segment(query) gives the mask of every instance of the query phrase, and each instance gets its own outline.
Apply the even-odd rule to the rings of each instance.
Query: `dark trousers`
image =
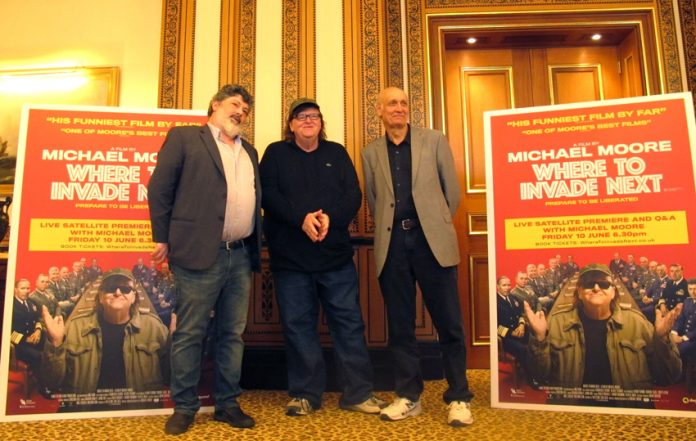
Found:
[[[306,398],[314,408],[320,408],[326,381],[326,374],[319,334],[317,328],[320,304],[324,311],[332,339],[343,393],[339,402],[348,405],[361,403],[372,395],[373,372],[364,336],[364,325],[360,309],[358,289],[358,277],[353,260],[334,270],[310,273],[297,271],[279,270],[274,271],[275,291],[278,302],[286,347],[288,374],[288,392],[292,398]]]
[[[443,397],[445,402],[458,401],[469,401],[474,397],[469,389],[466,373],[466,352],[457,285],[457,267],[441,267],[432,253],[421,228],[417,228],[406,231],[395,225],[393,229],[386,262],[379,277],[379,281],[388,315],[389,349],[394,359],[395,369],[395,391],[398,396],[414,401],[418,400],[423,390],[423,383],[415,333],[416,308],[415,303],[417,282],[428,310],[438,333],[446,380],[449,386]]]

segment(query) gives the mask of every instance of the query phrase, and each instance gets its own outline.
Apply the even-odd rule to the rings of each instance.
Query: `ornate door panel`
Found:
[[[614,46],[605,47],[521,48],[479,50],[445,50],[443,58],[444,126],[455,157],[455,162],[463,191],[463,198],[455,221],[458,232],[462,262],[459,269],[462,310],[468,335],[470,366],[475,367],[487,367],[489,362],[489,294],[493,287],[489,287],[487,273],[488,269],[486,223],[486,190],[483,115],[484,111],[614,98],[621,97],[626,87],[621,77],[619,67],[620,57],[618,48]]]

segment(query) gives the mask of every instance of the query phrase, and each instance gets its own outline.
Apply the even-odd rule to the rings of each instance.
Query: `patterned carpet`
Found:
[[[235,429],[222,423],[213,421],[210,413],[199,413],[193,426],[186,434],[176,437],[164,435],[163,428],[167,416],[158,416],[9,423],[0,424],[0,440],[67,440],[71,441],[94,440],[130,440],[145,441],[162,439],[175,440],[277,440],[281,441],[342,440],[364,441],[375,440],[419,440],[438,441],[472,439],[477,441],[492,440],[612,440],[683,440],[696,439],[696,420],[689,418],[676,418],[621,415],[607,415],[492,409],[490,405],[489,370],[473,370],[468,372],[471,387],[476,396],[472,406],[475,421],[472,427],[454,428],[447,425],[445,406],[440,397],[446,386],[444,381],[427,382],[423,402],[424,411],[421,416],[400,422],[382,422],[375,416],[365,415],[338,409],[338,393],[326,393],[323,409],[308,417],[293,418],[283,415],[287,397],[283,391],[249,391],[241,399],[242,408],[256,418],[257,426],[250,430]],[[393,399],[393,393],[384,392],[377,394],[384,399]]]

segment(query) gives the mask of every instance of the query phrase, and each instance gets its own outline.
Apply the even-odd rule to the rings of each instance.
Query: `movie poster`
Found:
[[[687,362],[696,342],[684,338],[696,324],[696,285],[690,296],[687,280],[696,277],[696,197],[693,102],[687,93],[490,112],[485,114],[491,336],[498,336],[491,344],[492,405],[507,408],[696,416],[696,361]]]
[[[70,418],[92,416],[162,413],[171,406],[168,393],[168,356],[174,281],[166,263],[156,267],[148,258],[153,248],[147,202],[147,185],[166,134],[172,126],[205,124],[206,116],[200,111],[164,110],[135,110],[107,107],[30,106],[23,109],[12,212],[7,281],[4,306],[0,390],[0,420]],[[126,365],[125,373],[111,368]]]

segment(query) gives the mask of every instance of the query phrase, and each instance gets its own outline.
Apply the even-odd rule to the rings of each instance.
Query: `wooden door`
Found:
[[[597,47],[519,48],[480,50],[445,50],[443,56],[444,126],[452,148],[463,194],[462,203],[455,219],[462,259],[459,272],[462,309],[467,335],[470,367],[482,368],[489,366],[489,295],[494,287],[488,286],[488,268],[486,222],[486,190],[483,121],[484,111],[615,98],[643,93],[639,82],[634,79],[629,81],[622,77],[621,71],[628,72],[628,68],[621,69],[620,63],[637,68],[627,49],[616,46]]]

